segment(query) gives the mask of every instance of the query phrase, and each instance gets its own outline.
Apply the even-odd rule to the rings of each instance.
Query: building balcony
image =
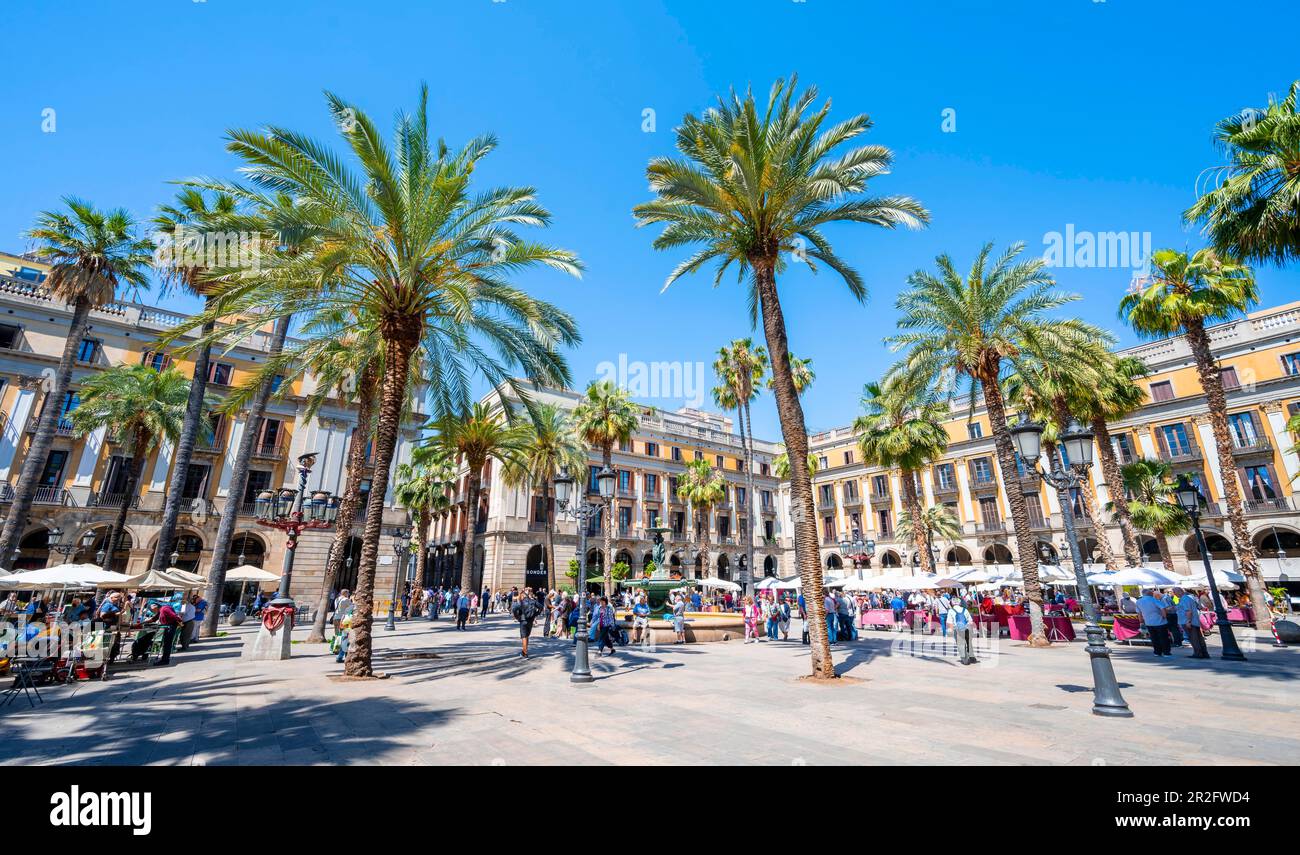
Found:
[[[541,521],[529,520],[527,530],[530,532],[545,532],[548,527],[548,523]]]
[[[1029,516],[1030,529],[1037,531],[1049,531],[1056,527],[1054,524],[1054,517],[1050,515],[1035,514],[1031,513]]]
[[[92,492],[87,501],[87,507],[94,507],[120,509],[129,498],[125,493],[114,493]],[[132,509],[140,509],[140,497],[137,495],[130,498],[128,506]]]
[[[57,487],[42,486],[37,488],[35,495],[33,500],[34,504],[64,506],[69,504],[69,495],[67,490]]]
[[[1234,436],[1231,451],[1234,456],[1246,456],[1256,454],[1272,454],[1272,442],[1265,436],[1243,437]]]
[[[217,454],[225,451],[226,443],[225,431],[223,430],[209,437],[200,436],[195,442],[194,453],[213,454]]]
[[[1278,497],[1270,499],[1248,499],[1243,502],[1243,509],[1247,515],[1258,515],[1278,513],[1291,513],[1297,510],[1295,497]]]
[[[834,499],[819,498],[818,501],[817,506],[819,510],[833,510],[837,507]]]
[[[1171,464],[1199,462],[1203,460],[1203,454],[1200,448],[1194,445],[1193,446],[1173,448],[1171,449],[1161,449],[1160,454],[1160,459]]]
[[[71,421],[65,418],[60,420],[56,423],[55,430],[55,436],[60,437],[74,437],[74,429]],[[34,434],[38,428],[40,420],[39,417],[30,420],[25,431],[30,434]]]
[[[970,484],[971,492],[980,493],[984,493],[997,492],[998,483],[995,477],[989,476],[987,477],[972,477]]]
[[[625,487],[621,486],[617,488],[617,496],[620,498],[627,498],[631,499],[636,497],[635,489],[632,487]]]
[[[890,491],[877,491],[873,490],[869,495],[872,503],[884,503],[888,504],[893,500]]]
[[[974,529],[977,534],[1005,534],[1007,530],[1006,521],[998,520],[992,520],[990,521],[981,521],[974,524]]]
[[[860,494],[856,494],[852,495],[846,495],[842,500],[844,507],[857,507],[862,505],[862,498]]]
[[[259,443],[255,444],[250,455],[255,459],[270,460],[282,460],[286,455],[285,444],[278,440],[270,443]]]
[[[947,496],[956,496],[959,491],[956,483],[943,484],[941,483],[936,483],[933,488],[933,493],[936,497]]]
[[[833,535],[822,535],[821,540],[821,544],[824,546],[838,546],[838,538]]]

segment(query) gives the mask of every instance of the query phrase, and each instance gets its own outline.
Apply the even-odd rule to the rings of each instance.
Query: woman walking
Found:
[[[745,629],[745,644],[758,641],[757,633],[760,611],[756,605],[752,597],[747,595],[744,599],[744,604],[742,609]]]

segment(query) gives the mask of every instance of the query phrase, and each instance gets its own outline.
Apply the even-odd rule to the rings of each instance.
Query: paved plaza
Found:
[[[1115,668],[1136,718],[1120,721],[1091,716],[1090,669],[1081,642],[1038,651],[1004,640],[987,663],[963,668],[946,656],[906,654],[893,634],[876,631],[834,649],[838,671],[855,679],[822,686],[797,679],[808,671],[807,648],[794,641],[745,645],[740,642],[625,650],[592,661],[598,680],[586,687],[568,683],[572,646],[534,638],[533,659],[520,660],[515,623],[493,616],[483,625],[458,633],[451,620],[407,622],[392,634],[376,623],[376,670],[389,674],[388,680],[338,682],[342,669],[321,645],[296,644],[289,662],[250,662],[239,657],[256,626],[238,628],[175,656],[172,667],[123,673],[109,681],[43,689],[45,703],[31,710],[21,698],[0,712],[0,762],[8,764],[532,764],[561,763],[664,764],[1300,764],[1297,702],[1300,650],[1248,645],[1249,663],[1193,662],[1184,651],[1160,661],[1146,648],[1115,647]]]

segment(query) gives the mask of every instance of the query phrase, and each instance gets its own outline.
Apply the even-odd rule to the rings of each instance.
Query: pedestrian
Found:
[[[599,604],[594,613],[594,625],[596,633],[597,647],[597,655],[602,655],[604,648],[608,645],[611,655],[615,653],[615,636],[616,624],[614,611],[606,597],[602,596],[599,600]]]
[[[744,643],[748,644],[758,640],[757,634],[760,614],[760,610],[751,596],[745,596],[742,609],[745,637]]]
[[[945,613],[944,625],[951,628],[956,642],[957,652],[959,663],[963,665],[977,664],[977,660],[973,653],[973,626],[970,613],[965,603],[957,596],[948,597]]]
[[[178,631],[182,625],[181,619],[173,608],[168,603],[164,603],[160,606],[157,616],[157,622],[163,626],[162,647],[162,655],[156,664],[162,666],[170,665],[172,647]]]
[[[895,591],[890,603],[890,607],[893,613],[895,624],[901,625],[904,619],[904,615],[906,607],[906,603],[899,592]]]
[[[782,640],[788,641],[789,632],[791,620],[791,607],[788,598],[783,598],[779,601],[777,610],[778,618],[778,625],[782,636]]]
[[[779,632],[780,620],[780,610],[774,599],[769,596],[763,599],[765,618],[766,616],[765,629],[766,637],[775,641]]]
[[[336,662],[343,663],[350,645],[353,613],[350,611],[337,622],[335,629],[335,634],[331,643],[336,651]]]
[[[197,641],[206,616],[206,612],[209,604],[201,594],[197,593],[193,595],[194,610],[195,610],[191,641]]]
[[[673,597],[671,610],[673,626],[676,637],[675,644],[686,644],[685,623],[686,602],[684,597],[679,594],[674,594]]]
[[[469,619],[472,605],[472,597],[467,593],[462,591],[456,603],[457,613],[457,630],[464,630]]]
[[[827,627],[828,642],[832,644],[838,640],[838,606],[833,595],[828,590],[825,594],[823,602]]]
[[[1183,647],[1183,635],[1179,624],[1176,606],[1178,597],[1170,590],[1164,592],[1160,598],[1168,617],[1167,624],[1169,628],[1172,647]]]
[[[1189,642],[1193,652],[1190,658],[1197,659],[1210,659],[1208,652],[1200,619],[1200,609],[1198,598],[1193,594],[1186,593],[1182,588],[1175,587],[1172,592],[1178,597],[1176,609],[1176,615],[1183,633]]]
[[[521,658],[527,659],[529,640],[535,620],[540,610],[531,588],[525,588],[522,596],[514,605],[512,609],[512,615],[518,622],[521,641]]]
[[[1168,625],[1168,618],[1166,610],[1161,600],[1154,596],[1154,589],[1149,588],[1144,590],[1135,605],[1143,623],[1147,628],[1153,647],[1154,655],[1158,657],[1171,655],[1171,644]]]
[[[637,596],[636,601],[632,607],[633,624],[634,634],[633,643],[641,645],[644,634],[646,643],[651,643],[649,625],[650,610],[645,592],[641,592]]]
[[[188,650],[195,621],[195,607],[191,599],[182,596],[179,617],[181,624],[179,633],[181,651]]]

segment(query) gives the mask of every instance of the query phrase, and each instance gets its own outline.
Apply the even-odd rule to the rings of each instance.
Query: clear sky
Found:
[[[794,72],[833,99],[833,119],[865,111],[876,123],[866,140],[895,150],[895,170],[872,185],[875,193],[913,195],[932,211],[933,223],[926,231],[893,233],[858,225],[834,228],[830,238],[870,283],[871,302],[860,307],[830,275],[812,276],[796,265],[781,283],[792,349],[813,359],[818,379],[804,400],[812,431],[848,423],[863,387],[893,360],[881,342],[893,330],[894,300],[908,274],[947,251],[964,267],[984,241],[1025,241],[1027,253],[1042,254],[1050,232],[1149,232],[1154,246],[1200,247],[1200,236],[1180,223],[1202,171],[1220,161],[1210,138],[1215,121],[1283,91],[1299,73],[1291,53],[1227,41],[1224,4],[1141,0],[948,3],[761,0],[438,0],[434,2],[175,0],[106,3],[10,1],[0,11],[0,28],[9,47],[0,80],[1,248],[21,250],[34,214],[69,193],[146,216],[173,192],[166,181],[197,175],[230,175],[237,164],[222,148],[225,130],[273,123],[325,138],[333,134],[320,92],[331,88],[382,120],[413,103],[421,79],[430,82],[434,128],[454,144],[489,130],[502,142],[481,171],[485,183],[533,184],[556,220],[543,239],[579,251],[589,270],[580,283],[550,272],[527,276],[520,284],[575,314],[585,340],[569,359],[578,386],[597,375],[601,363],[710,363],[718,346],[749,333],[743,290],[732,281],[714,290],[707,275],[660,290],[678,256],[651,251],[652,231],[634,229],[630,207],[648,197],[643,168],[650,157],[672,152],[673,129],[681,115],[707,107],[717,93],[750,84],[764,94],[773,79]],[[1114,315],[1132,272],[1126,268],[1058,269],[1060,286],[1082,294],[1077,313],[1135,342]],[[1296,299],[1300,276],[1295,268],[1258,270],[1264,306]],[[1254,1],[1251,18],[1292,28],[1294,3]],[[757,434],[780,437],[770,396],[755,407]],[[54,133],[42,126],[45,108],[54,109]],[[662,397],[647,401],[669,409],[682,400]],[[655,131],[644,130],[646,110],[654,110]]]

